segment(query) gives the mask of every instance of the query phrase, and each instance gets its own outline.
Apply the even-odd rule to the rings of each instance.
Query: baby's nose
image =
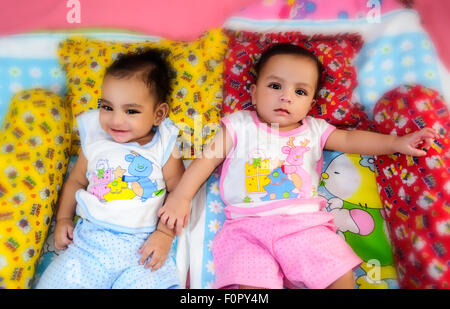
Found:
[[[122,113],[118,112],[114,112],[112,119],[112,122],[115,124],[119,124],[123,123],[123,117]]]
[[[282,102],[286,102],[290,103],[292,102],[292,98],[288,92],[284,92],[281,97],[282,98],[280,98]]]

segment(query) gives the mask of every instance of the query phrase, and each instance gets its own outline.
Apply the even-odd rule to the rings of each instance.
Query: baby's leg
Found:
[[[295,286],[304,286],[315,289],[321,289],[337,285],[338,288],[354,288],[354,282],[352,274],[352,269],[360,264],[361,260],[345,242],[342,238],[335,233],[331,228],[325,225],[319,225],[307,228],[296,233],[287,234],[286,236],[279,239],[274,245],[275,255],[288,281]],[[284,227],[289,229],[289,223],[287,219],[280,228]],[[308,217],[308,215],[301,214],[304,217]]]
[[[180,283],[176,266],[173,258],[169,255],[162,267],[155,271],[138,264],[139,254],[134,259],[137,265],[129,267],[117,278],[112,287],[114,289],[176,289],[180,288]]]
[[[59,256],[54,259],[41,276],[36,287],[38,289],[73,289],[96,288],[110,288],[111,279],[105,269],[105,268],[91,252],[85,244],[93,239],[86,239],[87,234],[84,225],[85,221],[81,219],[77,222],[74,232],[74,242],[68,246],[66,250],[60,252]]]
[[[214,239],[212,248],[213,254],[216,278],[214,288],[234,288],[238,286],[240,288],[255,288],[259,287],[272,288],[282,288],[282,274],[278,264],[275,260],[270,252],[271,248],[271,238],[271,233],[274,229],[273,225],[267,222],[270,218],[246,218],[226,221],[218,234]]]
[[[98,288],[105,289],[111,286],[107,283],[111,280],[106,276],[101,264],[83,253],[84,252],[72,244],[54,260],[51,263],[42,275],[36,287],[38,289],[75,289]]]
[[[355,287],[355,281],[354,277],[353,272],[354,271],[350,270],[334,282],[327,288],[330,289],[354,289]]]

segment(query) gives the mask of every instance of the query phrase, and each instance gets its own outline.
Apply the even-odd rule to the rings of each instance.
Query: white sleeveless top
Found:
[[[222,199],[226,205],[225,214],[229,219],[247,216],[263,216],[279,214],[293,214],[318,211],[327,204],[325,199],[317,196],[317,189],[320,178],[323,161],[322,154],[325,143],[328,137],[335,128],[324,120],[306,117],[298,128],[288,131],[278,131],[276,127],[267,125],[259,120],[256,112],[246,111],[240,111],[223,118],[222,122],[233,139],[233,146],[223,164],[220,182],[220,191]]]
[[[86,174],[89,184],[86,190],[81,189],[76,192],[77,207],[76,214],[97,224],[117,231],[129,233],[152,232],[156,227],[158,219],[156,212],[163,203],[166,193],[162,170],[172,152],[178,134],[178,130],[170,119],[165,119],[159,126],[154,127],[155,133],[152,140],[148,144],[140,146],[138,142],[122,143],[116,143],[101,127],[99,121],[99,110],[91,110],[77,117],[80,134],[82,150],[88,162]]]

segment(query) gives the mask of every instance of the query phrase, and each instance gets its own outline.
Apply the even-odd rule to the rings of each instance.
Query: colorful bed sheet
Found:
[[[438,59],[433,44],[421,26],[418,14],[411,10],[399,9],[398,3],[393,0],[374,1],[354,0],[336,1],[329,5],[330,1],[276,0],[263,0],[259,5],[250,7],[227,20],[223,27],[230,29],[263,32],[299,31],[306,34],[333,34],[349,32],[357,32],[361,34],[365,42],[355,62],[357,69],[359,86],[354,91],[353,100],[362,104],[370,117],[374,106],[384,93],[402,84],[414,82],[439,91],[450,104],[450,75]],[[335,152],[325,152],[320,194],[328,199],[328,210],[336,216],[340,235],[344,237],[365,262],[355,272],[357,288],[398,288],[396,276],[381,207],[373,175],[373,157],[352,156]],[[65,78],[59,67],[56,50],[58,42],[75,32],[47,32],[30,34],[5,36],[0,38],[0,122],[2,121],[12,95],[19,90],[39,86],[52,90],[61,95],[65,93]],[[211,251],[212,239],[219,230],[225,218],[219,192],[218,173],[208,179],[193,202],[193,213],[188,227],[182,237],[183,241],[177,243],[177,254],[182,254],[182,268],[186,268],[190,259],[190,288],[210,288],[215,277]],[[97,39],[131,41],[158,40],[158,37],[119,32],[91,32],[79,33]],[[351,183],[350,195],[342,193],[342,188],[336,187],[336,180],[331,177],[334,168],[339,168],[342,174],[359,175],[359,180]],[[38,273],[44,269],[55,253],[48,238]],[[382,3],[378,10],[377,3]]]

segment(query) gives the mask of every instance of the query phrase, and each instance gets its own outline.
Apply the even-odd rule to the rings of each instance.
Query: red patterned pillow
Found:
[[[387,216],[386,220],[389,227],[399,279],[400,288],[450,288],[450,228],[450,114],[443,100],[436,91],[425,88],[419,85],[398,87],[384,95],[374,108],[374,125],[379,132],[401,136],[425,127],[431,127],[440,134],[424,157],[414,157],[396,154],[387,156],[378,156],[375,163],[376,169],[376,179]]]
[[[263,51],[272,44],[289,42],[303,47],[314,53],[322,63],[324,68],[322,75],[323,86],[319,92],[317,104],[312,108],[310,115],[327,120],[331,124],[341,127],[353,127],[362,121],[366,121],[367,117],[363,110],[361,105],[351,102],[353,90],[357,84],[357,77],[355,68],[352,61],[363,44],[361,37],[356,34],[349,34],[333,36],[307,36],[297,32],[285,33],[253,33],[242,31],[228,33],[230,39],[224,69],[224,102],[222,108],[222,114],[227,115],[235,111],[244,109],[253,110],[250,94],[250,85],[254,82],[256,75],[254,66]]]

